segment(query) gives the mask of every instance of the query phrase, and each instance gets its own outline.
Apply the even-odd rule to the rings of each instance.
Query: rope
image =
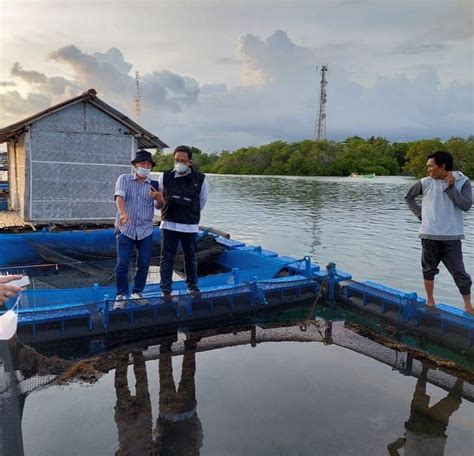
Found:
[[[2,267],[0,269],[0,271],[21,270],[26,269],[36,268],[53,267],[57,270],[60,265],[63,265],[63,263],[47,263],[49,264],[29,265],[12,266]]]
[[[319,291],[311,305],[310,309],[306,318],[300,326],[300,330],[304,332],[307,330],[308,323],[316,326],[318,331],[320,335],[324,338],[316,322],[314,317],[315,309],[318,304],[323,303],[327,301],[327,295],[329,279],[329,273],[321,283]]]
[[[396,366],[397,366],[398,360],[398,350],[395,350],[395,361],[393,366],[392,367],[392,371],[397,370],[398,370]]]
[[[403,305],[400,305],[399,307],[398,305],[397,318],[393,331],[390,335],[390,337],[392,337],[399,333],[402,316],[402,309]],[[400,298],[400,302],[402,299],[403,298]]]

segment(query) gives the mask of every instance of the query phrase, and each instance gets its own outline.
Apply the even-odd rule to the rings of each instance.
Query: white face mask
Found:
[[[144,168],[140,167],[135,167],[135,171],[139,176],[144,177],[148,177],[151,172],[151,169]]]
[[[189,168],[186,164],[178,162],[175,162],[174,167],[175,171],[179,174],[183,174],[187,172]]]
[[[8,340],[12,338],[15,334],[17,329],[18,319],[17,311],[15,313],[15,308],[19,305],[20,295],[19,295],[13,307],[0,316],[0,340]]]

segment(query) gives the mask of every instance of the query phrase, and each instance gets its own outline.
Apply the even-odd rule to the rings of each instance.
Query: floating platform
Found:
[[[221,249],[214,259],[214,271],[198,279],[202,294],[201,298],[193,298],[188,294],[184,280],[174,281],[171,301],[164,301],[158,284],[148,284],[145,288],[143,301],[128,300],[124,310],[114,310],[115,287],[94,285],[89,287],[27,290],[23,292],[19,316],[18,333],[23,340],[55,340],[87,336],[96,336],[117,331],[137,329],[153,326],[175,326],[182,323],[217,319],[224,321],[233,315],[261,311],[279,306],[290,307],[305,301],[310,303],[323,298],[333,307],[348,306],[388,321],[400,330],[407,331],[412,335],[433,341],[474,356],[474,318],[461,310],[447,305],[438,305],[439,313],[433,313],[428,310],[424,299],[414,293],[391,288],[371,281],[355,282],[349,273],[337,269],[333,263],[322,269],[308,257],[300,258],[281,256],[274,252],[204,230],[199,233],[199,237],[210,236]],[[56,252],[76,250],[93,256],[94,249],[114,254],[115,240],[113,230],[104,230],[25,233],[11,236],[12,242],[6,248],[17,255],[15,262],[24,261],[26,255],[36,255],[35,243],[40,243],[42,247],[54,245]],[[15,247],[15,237],[22,240],[22,245],[29,244],[28,248]],[[154,231],[154,241],[159,242],[160,232],[158,228]],[[18,270],[12,264],[9,268],[13,273]],[[25,255],[20,259],[19,252]]]
[[[44,253],[46,249],[61,254],[73,253],[79,256],[91,256],[115,258],[116,251],[115,228],[87,229],[69,229],[65,228],[52,230],[44,228],[37,231],[27,231],[19,233],[0,233],[0,243],[2,247],[0,254],[0,268],[19,268],[23,265],[41,264],[44,260]],[[160,228],[155,226],[153,236],[154,241],[159,241]],[[5,213],[0,213],[0,225],[3,217],[7,220],[9,216]],[[26,222],[19,218],[18,223],[22,222],[26,227]],[[16,220],[15,215],[10,215],[12,221]]]

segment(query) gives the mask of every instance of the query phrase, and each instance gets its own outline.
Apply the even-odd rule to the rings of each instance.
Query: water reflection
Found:
[[[185,350],[183,356],[181,372],[181,379],[177,389],[173,377],[172,354],[171,347],[176,338],[166,338],[159,346],[159,414],[154,430],[152,424],[152,411],[144,352],[140,350],[120,352],[117,356],[117,365],[115,369],[115,387],[117,399],[115,410],[115,420],[118,432],[119,448],[116,454],[121,456],[132,455],[199,455],[203,437],[202,426],[197,414],[195,384],[196,362],[196,347],[200,337],[192,336],[184,342]],[[131,394],[128,382],[128,367],[131,360],[135,379],[135,395]]]
[[[197,414],[197,405],[195,387],[196,359],[196,347],[200,337],[191,337],[184,342],[185,350],[182,361],[181,378],[178,388],[176,388],[173,376],[171,340],[160,346],[159,370],[160,389],[159,398],[159,415],[156,426],[156,435],[153,454],[166,455],[199,455],[203,439],[202,425]]]
[[[209,338],[219,334],[207,331],[206,333],[189,333],[185,341],[181,369],[181,378],[177,387],[173,375],[173,357],[172,344],[178,340],[178,335],[165,338],[159,345],[159,412],[155,427],[152,431],[152,410],[148,388],[148,382],[144,351],[121,352],[118,356],[119,362],[115,371],[115,384],[117,399],[115,418],[119,435],[119,449],[116,455],[199,455],[203,442],[203,428],[197,413],[197,406],[195,380],[196,370],[196,352],[202,336]],[[420,366],[420,372],[416,374],[413,369],[413,354],[407,353],[405,359],[394,365],[404,375],[418,375],[410,409],[410,417],[405,423],[405,436],[387,445],[389,456],[404,454],[408,456],[422,455],[441,456],[445,454],[448,427],[450,418],[461,406],[464,381],[461,377],[455,379],[453,386],[447,389],[449,394],[430,407],[430,397],[426,392],[430,367],[435,365],[425,360],[415,360]],[[320,341],[327,345],[340,344],[340,334],[333,338],[333,322],[327,321],[317,329]],[[128,387],[127,370],[131,361],[136,382],[136,395],[132,396]],[[256,346],[256,327],[252,326],[244,332],[249,333],[251,346]],[[288,325],[268,325],[269,330],[288,328]],[[370,348],[365,347],[366,354],[372,357],[374,348],[372,344]],[[229,329],[220,333],[220,336],[233,330]],[[365,351],[359,346],[360,353]]]
[[[463,385],[463,380],[458,378],[446,397],[430,407],[430,396],[426,393],[427,381],[427,377],[429,369],[426,364],[423,364],[422,371],[417,381],[410,409],[410,415],[408,421],[405,422],[405,435],[387,446],[390,456],[396,456],[402,454],[398,451],[403,448],[405,456],[416,456],[420,455],[441,456],[445,454],[445,450],[447,438],[447,430],[451,416],[454,412],[458,410],[462,402],[461,396]]]
[[[464,419],[472,409],[474,390],[471,373],[463,371],[461,376],[427,363],[425,359],[368,335],[367,330],[346,321],[332,321],[319,319],[302,324],[300,319],[294,321],[247,323],[237,326],[175,333],[134,342],[86,359],[71,359],[73,351],[69,350],[67,357],[60,359],[57,354],[64,353],[59,347],[48,347],[43,354],[19,343],[12,345],[13,353],[3,352],[2,386],[10,379],[14,386],[21,380],[22,388],[11,389],[19,395],[1,396],[0,409],[7,411],[8,420],[2,420],[1,435],[11,435],[10,445],[15,445],[15,451],[6,454],[23,454],[21,429],[24,398],[39,388],[40,396],[49,382],[73,385],[78,380],[91,384],[93,388],[71,391],[71,396],[81,392],[83,397],[101,403],[101,424],[111,417],[113,429],[102,426],[101,437],[109,443],[99,451],[89,442],[89,454],[144,455],[179,455],[224,454],[227,447],[232,454],[248,454],[250,446],[271,455],[279,448],[270,440],[280,421],[297,415],[283,405],[287,402],[304,410],[304,415],[285,425],[279,432],[288,432],[289,446],[297,454],[311,454],[311,446],[317,444],[323,454],[344,454],[349,444],[359,454],[367,454],[368,445],[394,454],[444,454],[448,434],[462,437],[455,454],[468,454],[469,443],[458,424],[450,427],[449,420],[466,398],[465,409],[458,414]],[[212,355],[221,365],[223,356],[233,358],[235,350],[218,355],[220,350],[245,345],[258,348],[239,352],[252,362],[248,366],[242,357],[239,363],[256,385],[263,376],[270,390],[279,384],[287,386],[266,405],[261,401],[259,411],[265,418],[262,423],[245,414],[252,408],[245,402],[269,393],[260,390],[250,399],[244,395],[238,403],[230,401],[226,394],[241,380],[236,371],[227,375],[208,361]],[[300,371],[283,355],[285,346],[296,357],[295,347],[306,353],[319,354],[313,370],[308,370],[307,406],[299,402],[292,389],[305,371]],[[29,454],[60,454],[61,444],[52,438],[40,446],[37,433],[51,432],[51,424],[41,419],[23,427]],[[400,394],[396,388],[408,384],[410,377],[417,377],[409,418],[405,425],[405,435],[397,439],[397,431],[406,418],[403,408],[404,398],[413,393],[406,390]],[[258,356],[268,356],[272,347],[278,351],[281,365],[268,382],[268,371],[259,371],[259,363],[269,362]],[[92,420],[99,420],[88,408],[87,401],[60,418],[68,422],[82,412]],[[292,437],[297,427],[306,428],[312,428],[307,445]],[[211,371],[218,372],[220,388],[201,389]],[[434,405],[429,407],[428,384],[444,397]],[[369,367],[367,384],[353,375],[357,366]],[[77,438],[88,436],[80,424],[68,427],[68,433]],[[370,427],[380,412],[372,409],[380,402],[385,422],[374,428]],[[99,385],[115,389],[112,402],[101,395]],[[351,375],[349,382],[327,371],[328,366]],[[347,407],[337,395],[341,394],[352,403],[352,388],[355,396],[361,395],[361,401],[357,400]],[[47,405],[52,414],[61,407],[52,399]],[[239,419],[258,427],[254,429],[238,427]],[[386,395],[378,397],[382,390],[378,389],[385,381],[389,383]],[[344,352],[355,356],[357,363],[351,366]],[[196,391],[196,375],[200,372],[200,397]],[[326,364],[337,353],[341,363]],[[79,447],[69,454],[84,454],[87,449]],[[338,443],[332,438],[342,431],[344,438]],[[15,409],[6,409],[12,398],[16,398]],[[237,418],[235,430],[226,415]],[[240,442],[232,447],[225,446],[232,438]],[[367,406],[367,416],[360,416],[360,407]],[[216,414],[224,413],[221,424],[215,420]],[[272,438],[283,443],[282,437],[274,434]],[[341,431],[333,428],[334,423],[340,423]],[[391,374],[393,370],[402,372],[405,376]],[[393,414],[390,405],[400,410]],[[334,409],[317,410],[332,405]],[[373,362],[368,364],[360,355]]]
[[[117,425],[119,445],[116,455],[124,456],[128,455],[151,454],[152,442],[152,413],[145,359],[142,351],[136,350],[131,353],[124,351],[117,355],[117,364],[115,370],[115,377],[114,381],[117,399],[115,410],[115,421]],[[130,358],[132,362],[135,379],[135,395],[132,395],[128,384],[128,368]]]

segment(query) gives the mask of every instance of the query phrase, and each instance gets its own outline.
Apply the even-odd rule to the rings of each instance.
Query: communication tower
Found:
[[[326,74],[328,70],[328,65],[322,65],[321,70],[320,92],[319,101],[319,111],[318,116],[316,120],[314,132],[314,137],[316,141],[322,140],[326,140],[326,108],[327,98],[326,87],[327,83]]]
[[[135,85],[136,89],[134,99],[134,103],[136,122],[140,122],[141,109],[141,105],[140,84],[140,75],[139,71],[135,71]]]

